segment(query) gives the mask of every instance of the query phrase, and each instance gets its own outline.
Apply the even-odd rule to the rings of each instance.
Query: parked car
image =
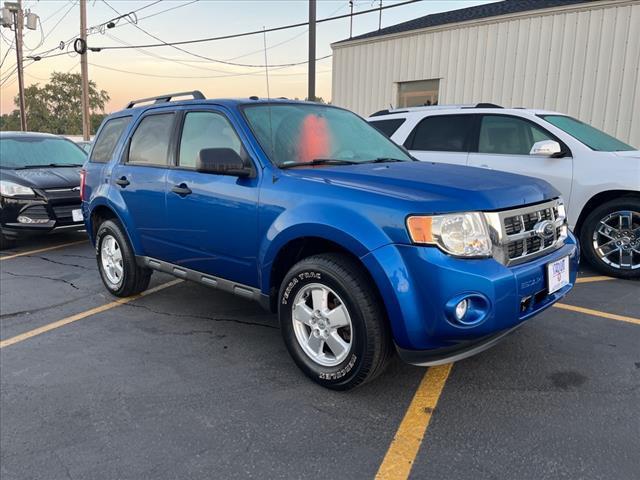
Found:
[[[319,104],[284,100],[206,100],[200,92],[193,92],[194,100],[171,101],[172,94],[150,99],[152,106],[131,102],[128,108],[105,118],[83,173],[82,205],[88,233],[95,245],[99,271],[107,290],[117,296],[130,296],[146,289],[153,269],[259,301],[266,308],[279,314],[282,336],[295,362],[312,380],[332,389],[349,389],[380,374],[394,345],[404,361],[419,365],[437,365],[480,352],[564,296],[575,282],[579,253],[575,238],[568,232],[563,202],[558,192],[545,181],[506,173],[449,165],[418,162],[358,116],[344,109]]]
[[[547,111],[515,108],[505,109],[488,103],[468,106],[448,106],[416,107],[376,112],[368,120],[398,144],[404,146],[418,159],[431,162],[442,162],[512,172],[546,180],[561,192],[566,202],[569,226],[580,240],[584,256],[591,265],[604,274],[624,278],[640,278],[640,151],[593,127],[563,114]]]
[[[71,141],[54,135],[28,132],[0,132],[0,248],[8,248],[19,238],[30,235],[49,233],[55,231],[84,228],[80,205],[80,170],[86,158],[85,153]]]

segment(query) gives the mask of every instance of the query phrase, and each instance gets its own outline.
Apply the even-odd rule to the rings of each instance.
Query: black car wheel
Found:
[[[138,265],[129,241],[118,221],[106,220],[99,226],[96,237],[96,254],[99,271],[105,286],[114,296],[125,297],[137,294],[143,291],[148,287],[152,273],[150,269]]]
[[[6,237],[4,234],[0,233],[0,250],[2,250],[9,249],[14,247],[16,243],[16,240],[12,238]]]
[[[587,216],[581,229],[580,240],[585,259],[595,268],[606,275],[624,278],[640,278],[640,198],[634,197],[623,197],[605,203],[595,209]]]
[[[282,335],[289,352],[298,366],[314,381],[328,388],[339,390],[347,390],[372,379],[383,370],[391,350],[391,342],[384,308],[370,280],[360,265],[347,256],[339,254],[322,254],[299,261],[286,275],[279,291],[279,314]]]

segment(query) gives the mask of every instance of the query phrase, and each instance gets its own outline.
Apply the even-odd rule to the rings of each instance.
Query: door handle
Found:
[[[123,176],[119,178],[114,182],[117,184],[123,188],[131,184],[125,176]]]
[[[183,197],[192,193],[192,191],[185,183],[181,183],[181,184],[173,186],[171,190],[173,192]]]

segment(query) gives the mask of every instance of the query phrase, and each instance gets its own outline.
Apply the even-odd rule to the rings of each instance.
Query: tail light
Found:
[[[80,200],[84,202],[85,194],[86,172],[86,170],[82,169],[80,172]]]

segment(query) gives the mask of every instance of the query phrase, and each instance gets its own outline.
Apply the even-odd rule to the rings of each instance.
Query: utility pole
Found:
[[[349,1],[350,11],[350,33],[349,38],[352,38],[353,17],[354,2],[355,1],[351,0]]]
[[[20,122],[22,132],[27,130],[23,69],[23,38],[24,16],[22,9],[22,1],[18,0],[14,2],[5,2],[2,11],[2,27],[13,28],[15,35],[16,61],[17,61],[16,68],[18,77]]]
[[[88,63],[87,62],[88,49],[86,47],[86,0],[80,0],[80,38],[85,47],[80,60],[81,66],[82,88],[82,123],[83,137],[84,141],[90,141],[91,125],[89,97]]]
[[[379,0],[379,10],[380,8],[379,15],[379,30],[381,30],[382,11],[382,0]]]
[[[315,91],[316,61],[316,0],[309,0],[309,46],[308,69],[308,101],[315,101],[316,98]]]

